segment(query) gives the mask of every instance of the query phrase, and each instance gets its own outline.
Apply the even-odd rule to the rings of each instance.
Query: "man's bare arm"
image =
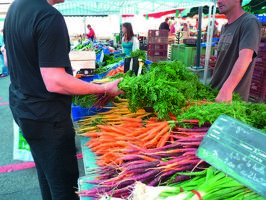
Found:
[[[48,91],[50,92],[68,95],[79,95],[92,94],[107,93],[108,95],[115,96],[121,94],[121,90],[118,90],[117,86],[120,80],[115,81],[115,82],[104,84],[101,85],[88,83],[81,80],[77,79],[70,75],[66,73],[64,68],[56,68],[42,67],[41,70],[42,77],[45,85]]]
[[[252,62],[254,51],[250,49],[244,49],[239,52],[239,57],[236,62],[230,75],[226,82],[225,82],[218,95],[216,99],[217,102],[231,102],[232,100],[232,95],[235,89],[240,82],[244,76],[251,62]]]

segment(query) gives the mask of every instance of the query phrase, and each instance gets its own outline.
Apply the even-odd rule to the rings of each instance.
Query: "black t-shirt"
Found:
[[[170,28],[168,23],[164,22],[160,24],[159,30],[169,30],[170,32]]]
[[[68,74],[72,74],[72,70],[69,58],[70,45],[68,31],[63,16],[53,7],[47,3],[47,0],[15,0],[10,7],[6,17],[4,28],[4,39],[7,52],[8,62],[10,73],[11,82],[10,89],[10,105],[13,115],[18,118],[42,121],[60,121],[70,117],[71,111],[71,96],[48,92],[43,81],[40,70],[41,67],[63,67]]]

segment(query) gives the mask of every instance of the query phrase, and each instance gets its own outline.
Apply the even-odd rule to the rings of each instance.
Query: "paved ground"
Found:
[[[20,171],[2,174],[0,174],[0,200],[41,200],[40,192],[35,168],[31,169]],[[9,78],[0,78],[0,166],[16,163],[20,163],[20,161],[13,161],[13,124],[12,117],[8,104],[4,104],[8,102],[8,89],[10,81]],[[80,176],[84,176],[84,169],[82,160],[79,161]],[[80,147],[78,140],[77,141],[77,147]]]

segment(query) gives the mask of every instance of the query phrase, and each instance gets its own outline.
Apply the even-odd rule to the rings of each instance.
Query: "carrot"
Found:
[[[170,132],[169,130],[168,132],[165,132],[167,133],[163,136],[161,138],[157,145],[157,149],[158,148],[165,146],[165,145],[167,142],[171,133]]]
[[[79,134],[82,136],[91,137],[97,137],[101,135],[103,133],[97,132],[87,132],[83,134]]]
[[[130,118],[124,117],[120,117],[121,120],[132,122],[140,122],[138,123],[142,122],[142,120],[137,118]]]
[[[144,141],[148,141],[153,138],[154,138],[154,134],[159,131],[163,129],[164,127],[168,126],[168,123],[166,122],[160,122],[159,125],[154,128],[148,132],[147,132],[146,136],[147,135],[144,139]]]
[[[165,134],[168,130],[169,132],[170,127],[167,123],[167,126],[162,129],[155,137],[153,135],[153,139],[146,143],[145,142],[145,147],[155,147],[158,143],[158,142],[164,133]],[[148,140],[143,140],[146,141]]]

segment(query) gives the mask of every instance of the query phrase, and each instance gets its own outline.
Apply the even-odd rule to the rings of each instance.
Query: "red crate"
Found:
[[[148,43],[151,44],[168,44],[168,37],[148,37]]]
[[[262,41],[265,41],[266,37],[266,25],[263,24],[261,27]]]
[[[168,49],[168,44],[148,44],[148,50],[163,50],[167,51]]]
[[[256,65],[254,69],[253,76],[252,78],[260,81],[264,81],[266,78],[266,68],[258,65]]]
[[[167,30],[149,30],[148,33],[148,37],[168,37],[169,33],[169,31]]]
[[[167,50],[148,50],[147,55],[150,56],[155,57],[153,56],[158,56],[167,57]]]

